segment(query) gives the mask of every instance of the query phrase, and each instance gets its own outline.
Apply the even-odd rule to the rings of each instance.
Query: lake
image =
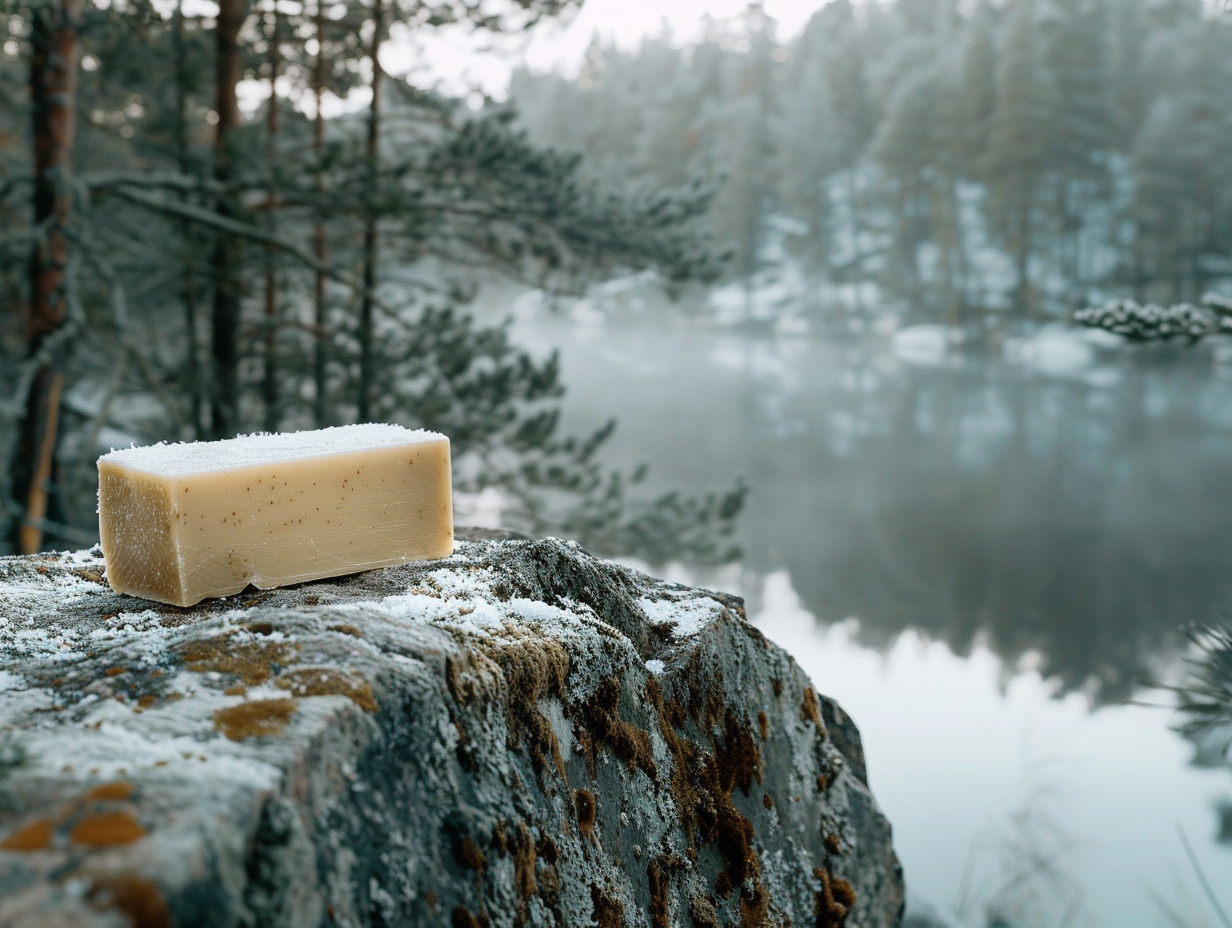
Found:
[[[751,620],[794,655],[822,691],[842,702],[863,731],[872,788],[893,824],[913,912],[947,925],[1135,926],[1219,924],[1182,843],[1188,840],[1206,877],[1232,910],[1232,845],[1217,842],[1220,803],[1232,802],[1232,776],[1227,766],[1195,766],[1193,746],[1176,734],[1167,695],[1142,684],[1184,678],[1182,625],[1229,614],[1232,588],[1232,366],[1225,346],[1129,348],[1110,336],[1055,327],[964,345],[958,332],[931,326],[829,336],[721,330],[688,322],[521,312],[514,325],[518,341],[538,351],[560,348],[566,385],[565,426],[579,433],[618,416],[607,459],[622,466],[650,462],[653,486],[721,486],[740,474],[751,488],[741,527],[742,563],[710,571],[666,567],[670,578],[719,586],[747,597]]]

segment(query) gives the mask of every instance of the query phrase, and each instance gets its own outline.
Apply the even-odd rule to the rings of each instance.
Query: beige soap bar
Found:
[[[98,460],[100,532],[108,580],[115,591],[182,606],[239,592],[249,585],[271,588],[416,560],[449,556],[454,546],[449,440],[443,435],[381,423],[295,433],[246,436],[224,441],[162,445],[113,451]]]

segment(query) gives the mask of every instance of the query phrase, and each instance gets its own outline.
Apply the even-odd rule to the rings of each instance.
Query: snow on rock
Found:
[[[963,340],[963,331],[956,327],[933,324],[921,324],[904,327],[892,334],[892,351],[899,360],[919,366],[933,367],[943,364],[952,350],[960,346]]]
[[[1007,358],[1045,374],[1056,376],[1068,376],[1086,371],[1095,361],[1095,348],[1084,339],[1085,332],[1062,326],[1046,326],[1027,337],[1018,339],[1007,339],[1004,350]]]
[[[696,635],[717,619],[725,610],[724,604],[709,597],[692,595],[683,597],[673,597],[656,600],[643,598],[639,600],[639,605],[653,628],[669,628],[675,637],[683,638]]]
[[[454,557],[178,608],[116,595],[105,585],[103,560],[90,553],[0,559],[0,926],[411,926],[568,926],[769,925],[893,926],[901,913],[904,889],[887,825],[868,789],[858,731],[835,703],[817,694],[790,657],[746,623],[740,599],[655,580],[588,555],[572,543],[463,531]]]
[[[1106,330],[1090,328],[1082,329],[1060,324],[1045,325],[1026,336],[1007,339],[1004,346],[1005,358],[1030,370],[1049,377],[1068,379],[1078,378],[1096,387],[1110,387],[1119,382],[1119,373],[1113,368],[1099,366],[1100,352],[1119,347],[1124,343],[1122,337]]]

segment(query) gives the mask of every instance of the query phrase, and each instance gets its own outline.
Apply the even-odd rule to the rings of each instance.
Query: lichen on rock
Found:
[[[738,598],[661,582],[589,555],[572,543],[462,533],[454,557],[177,609],[116,595],[102,582],[102,560],[88,553],[0,559],[0,926],[389,926],[647,926],[894,926],[902,912],[903,886],[887,823],[869,793],[858,732],[836,703],[817,693],[790,657],[748,624]]]

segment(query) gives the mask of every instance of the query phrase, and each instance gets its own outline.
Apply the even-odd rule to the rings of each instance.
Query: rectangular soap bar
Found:
[[[108,580],[115,591],[181,606],[236,593],[250,585],[269,588],[418,560],[450,556],[454,546],[449,440],[444,435],[383,424],[366,424],[295,433],[255,435],[220,441],[161,445],[112,451],[98,460],[100,533]]]

